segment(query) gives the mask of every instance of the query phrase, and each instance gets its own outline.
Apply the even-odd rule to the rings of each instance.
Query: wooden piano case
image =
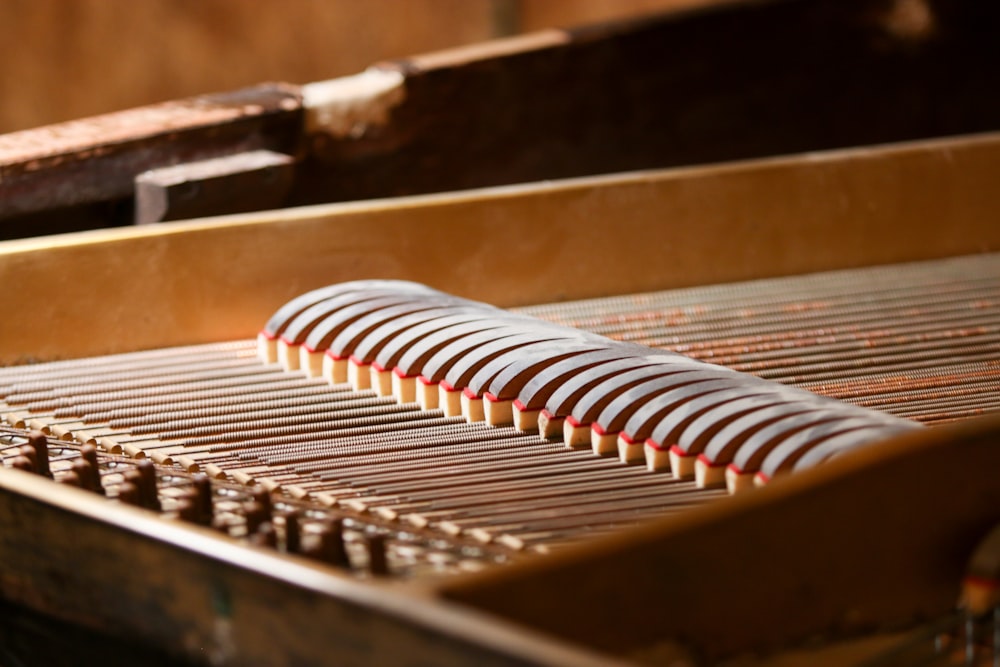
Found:
[[[0,331],[0,366],[252,337],[280,304],[311,288],[356,278],[403,278],[504,307],[1000,251],[995,182],[1000,171],[1000,135],[922,138],[996,129],[993,32],[998,12],[979,2],[787,1],[743,3],[609,29],[549,33],[376,67],[400,77],[405,94],[346,134],[322,123],[322,108],[295,86],[266,87],[118,117],[136,122],[132,136],[107,135],[116,118],[0,139],[0,211],[6,236],[128,224],[135,208],[139,172],[266,149],[289,157],[294,176],[281,195],[285,210],[2,242],[0,268],[6,308]],[[653,664],[677,657],[703,661],[903,628],[951,610],[968,554],[1000,516],[995,417],[912,434],[750,493],[501,568],[434,581],[361,580],[324,565],[254,547],[14,471],[0,470],[0,599],[179,660],[212,664]],[[224,197],[183,210],[208,214],[243,210]],[[648,169],[619,175],[590,175],[621,169]],[[514,185],[522,180],[574,179]]]

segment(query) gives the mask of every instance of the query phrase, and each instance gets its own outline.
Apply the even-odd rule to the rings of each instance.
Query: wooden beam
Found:
[[[289,155],[263,150],[255,150],[222,157],[152,169],[139,174],[135,179],[135,224],[142,224],[209,216],[280,208],[285,204],[294,176],[294,159]]]
[[[1000,27],[1000,6],[975,0],[764,0],[721,2],[702,7],[569,30],[551,30],[378,64],[405,73],[405,100],[393,109],[390,121],[344,137],[316,131],[309,139],[310,158],[297,185],[296,202],[303,203],[394,196],[631,170],[709,163],[1000,129],[1000,98],[992,86],[1000,59],[991,37]]]
[[[754,2],[729,0],[686,11],[575,30],[551,30],[378,64],[358,75],[310,85],[311,90],[333,83],[327,123],[303,125],[298,87],[275,85],[176,102],[0,137],[0,221],[0,238],[124,223],[131,218],[130,180],[141,170],[263,148],[302,156],[289,202],[295,205],[389,197],[631,170],[708,163],[993,130],[1000,128],[1000,98],[993,85],[1000,58],[991,36],[1000,30],[1000,5],[972,0],[762,0]],[[372,96],[353,85],[382,74],[396,83]]]
[[[296,151],[301,129],[300,100],[297,87],[286,84],[264,84],[250,88],[168,102],[0,136],[0,220],[47,210],[131,197],[134,177],[141,172],[178,163],[202,160],[255,149],[267,149],[290,153]]]
[[[996,476],[998,416],[953,426],[918,430],[885,443],[860,450],[740,497],[719,501],[575,550],[444,584],[443,596],[605,651],[634,651],[667,639],[685,642],[702,656],[715,657],[749,651],[774,651],[819,634],[829,639],[897,628],[947,613],[956,605],[964,569],[975,546],[1000,519],[1000,480]]]

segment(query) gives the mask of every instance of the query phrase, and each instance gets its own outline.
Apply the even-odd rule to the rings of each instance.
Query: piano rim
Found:
[[[970,506],[970,499],[1000,501],[1000,490],[990,474],[991,448],[1000,429],[1000,414],[947,426],[921,429],[775,482],[762,489],[707,504],[546,555],[483,571],[435,581],[359,581],[328,566],[236,542],[205,528],[184,524],[16,470],[0,469],[0,557],[7,566],[0,577],[0,594],[8,601],[93,629],[122,635],[195,658],[230,649],[240,664],[283,664],[337,654],[362,661],[388,659],[394,664],[408,664],[410,656],[458,665],[472,658],[483,664],[632,664],[623,656],[653,645],[647,632],[639,644],[612,646],[589,643],[587,614],[606,622],[608,614],[594,594],[613,580],[630,590],[649,580],[649,560],[680,551],[694,577],[723,569],[729,559],[743,557],[741,568],[763,563],[737,544],[732,552],[691,555],[689,545],[713,528],[739,522],[757,526],[771,522],[772,530],[799,525],[793,508],[808,505],[829,509],[814,535],[799,535],[800,543],[832,528],[886,529],[892,536],[877,557],[897,564],[915,544],[935,546],[923,556],[938,565],[932,580],[915,580],[902,602],[922,608],[909,621],[945,614],[953,606],[965,559],[997,519],[996,512]],[[915,531],[906,526],[885,525],[884,486],[911,489],[926,485],[940,470],[938,463],[960,452],[966,466],[963,493],[937,493],[935,516]],[[554,599],[567,570],[581,589],[558,605],[566,617],[547,623],[539,617],[551,613],[553,604],[524,604],[524,591],[533,590],[544,600]],[[776,650],[799,645],[776,643],[766,630],[774,621],[768,613],[745,617],[748,628],[763,631],[759,645],[746,644],[745,628],[737,639],[737,650]],[[660,631],[659,641],[693,638],[696,658],[732,654],[732,640],[720,639],[715,650],[704,643],[704,628],[697,622],[678,638]],[[777,594],[801,584],[794,579],[801,568],[780,552],[767,567]],[[848,639],[871,625],[871,618],[850,619],[851,609],[831,609],[829,601],[813,600]],[[580,575],[582,569],[607,569],[615,560],[644,562],[643,572],[620,576],[600,575],[596,586]],[[865,513],[834,514],[845,490],[876,509]],[[855,548],[829,558],[850,560],[846,570],[859,575],[866,565]],[[862,580],[848,587],[860,609],[873,601]],[[904,618],[884,619],[877,631],[898,630]],[[708,602],[694,605],[693,616],[704,615],[706,605],[719,604],[717,589]],[[118,553],[136,559],[125,567],[108,567]],[[655,614],[646,598],[640,618]],[[591,599],[582,608],[580,594]]]

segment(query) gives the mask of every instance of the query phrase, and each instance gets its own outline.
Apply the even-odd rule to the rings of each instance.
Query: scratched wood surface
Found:
[[[408,195],[631,170],[706,163],[993,130],[1000,127],[1000,99],[991,83],[1000,58],[989,37],[1000,25],[1000,6],[968,0],[770,0],[762,2],[731,2],[622,23],[538,33],[379,62],[376,68],[400,78],[393,102],[385,110],[368,98],[356,104],[350,94],[335,108],[375,108],[379,120],[347,123],[341,131],[299,123],[292,85],[281,122],[251,124],[251,107],[240,119],[205,126],[181,128],[165,143],[148,124],[138,123],[134,138],[118,146],[104,123],[80,121],[73,127],[87,127],[93,143],[54,161],[47,153],[46,136],[56,148],[66,128],[0,136],[0,239],[131,223],[134,200],[128,186],[139,170],[263,147],[296,157],[294,181],[286,203],[296,205]],[[150,113],[141,109],[118,120]]]

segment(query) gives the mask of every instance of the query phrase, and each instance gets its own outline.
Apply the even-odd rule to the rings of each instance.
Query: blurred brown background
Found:
[[[707,0],[35,0],[33,0],[0,0],[0,43],[5,45],[0,67],[0,133],[196,94],[231,89],[265,81],[303,83],[354,73],[379,60],[411,55],[521,32],[622,18],[669,8],[705,4]]]

